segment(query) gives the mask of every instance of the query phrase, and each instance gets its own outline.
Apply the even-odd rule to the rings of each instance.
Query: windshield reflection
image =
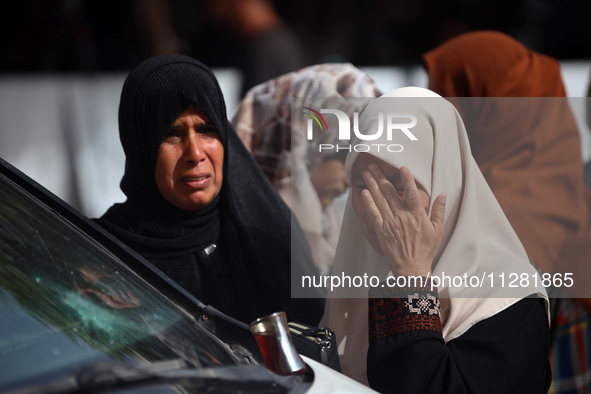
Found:
[[[108,358],[135,364],[181,357],[197,368],[239,363],[233,353],[210,333],[199,327],[192,318],[90,239],[49,211],[4,178],[0,179],[0,388],[46,373],[74,369],[97,360]]]
[[[121,309],[136,308],[141,306],[141,302],[133,293],[133,291],[116,277],[102,269],[97,270],[87,266],[83,266],[78,269],[79,277],[73,280],[73,284],[77,291],[86,298],[99,300],[109,307],[116,309]]]

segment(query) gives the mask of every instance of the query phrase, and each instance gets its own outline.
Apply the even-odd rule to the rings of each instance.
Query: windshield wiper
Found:
[[[284,393],[302,393],[309,387],[300,376],[282,376],[274,374],[261,366],[223,366],[198,370],[189,368],[187,363],[181,359],[175,359],[138,366],[131,366],[120,362],[110,361],[97,363],[82,369],[75,373],[46,383],[25,386],[8,392],[12,394],[36,393],[51,394],[66,394],[99,392],[104,390],[142,385],[175,383],[180,380],[193,380],[192,384],[227,390],[268,390],[272,388],[273,392]]]

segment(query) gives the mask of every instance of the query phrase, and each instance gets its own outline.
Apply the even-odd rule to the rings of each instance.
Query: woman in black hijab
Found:
[[[208,67],[189,57],[181,55],[160,55],[143,62],[128,75],[123,87],[119,110],[120,137],[126,157],[126,166],[120,189],[128,196],[126,202],[112,206],[97,222],[200,300],[235,318],[247,323],[261,316],[283,310],[290,320],[317,324],[323,314],[323,301],[316,298],[291,298],[291,284],[301,282],[301,275],[316,275],[308,246],[300,228],[288,208],[264,176],[228,121],[223,96],[216,78]]]

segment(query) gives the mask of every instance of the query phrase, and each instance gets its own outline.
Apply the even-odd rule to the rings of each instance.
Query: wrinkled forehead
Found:
[[[196,119],[196,124],[207,124],[211,125],[215,127],[210,120],[207,114],[202,111],[197,109],[194,103],[190,103],[188,107],[177,117],[173,123],[173,125],[180,122],[184,119],[190,117]]]

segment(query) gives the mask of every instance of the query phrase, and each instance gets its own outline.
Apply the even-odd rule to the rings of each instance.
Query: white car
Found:
[[[318,362],[303,356],[308,371],[303,375],[280,376],[265,368],[261,353],[246,325],[220,313],[197,300],[132,251],[92,222],[0,158],[0,393],[70,393],[93,392],[142,393],[349,393],[360,393],[373,391]]]

